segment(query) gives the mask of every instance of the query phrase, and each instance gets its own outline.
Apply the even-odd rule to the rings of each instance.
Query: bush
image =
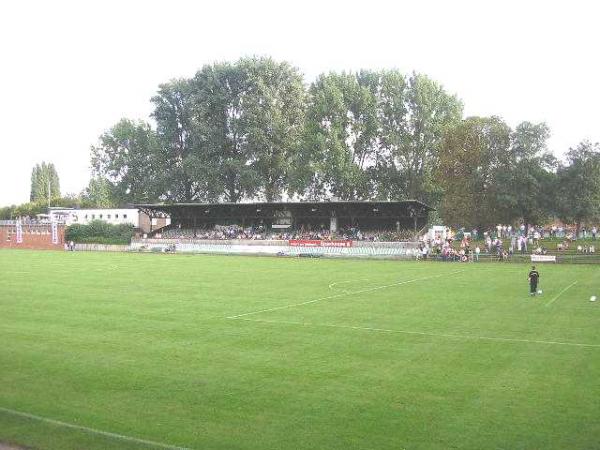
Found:
[[[133,226],[128,224],[113,225],[100,220],[96,220],[87,225],[75,224],[66,228],[65,235],[65,240],[77,243],[91,243],[115,245],[125,245],[130,243],[134,233]]]

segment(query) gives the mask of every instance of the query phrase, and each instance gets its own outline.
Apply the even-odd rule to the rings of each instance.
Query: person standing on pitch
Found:
[[[538,281],[539,279],[539,274],[534,265],[532,268],[530,272],[529,273],[528,278],[530,286],[530,294],[531,296],[535,296],[537,292]]]

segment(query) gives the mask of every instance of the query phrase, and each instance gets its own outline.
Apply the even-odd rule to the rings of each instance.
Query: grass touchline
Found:
[[[133,442],[153,446],[151,447],[161,448],[169,450],[192,450],[188,448],[176,446],[139,438],[124,435],[100,430],[84,426],[69,423],[33,414],[2,407],[0,405],[0,411],[9,414],[43,422],[62,427],[70,428],[104,436],[111,438]]]
[[[576,281],[572,283],[559,292],[556,296],[549,301],[545,306],[549,306],[565,292],[570,288],[579,282],[577,281]]]

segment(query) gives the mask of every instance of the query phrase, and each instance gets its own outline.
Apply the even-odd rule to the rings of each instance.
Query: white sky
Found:
[[[406,73],[415,70],[429,75],[464,100],[466,115],[501,115],[512,127],[522,120],[546,121],[552,129],[551,148],[558,156],[584,138],[600,141],[598,114],[600,106],[600,76],[598,19],[600,8],[595,1],[414,1],[237,1],[215,2],[188,1],[21,1],[0,2],[0,206],[28,201],[32,166],[44,159],[57,165],[63,193],[82,191],[89,178],[89,148],[102,133],[123,117],[147,120],[151,109],[149,100],[160,84],[172,78],[192,76],[203,64],[234,59],[248,55],[268,55],[291,62],[301,70],[309,83],[321,72],[368,68],[398,68]]]

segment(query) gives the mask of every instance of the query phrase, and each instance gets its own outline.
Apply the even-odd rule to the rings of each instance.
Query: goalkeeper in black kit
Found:
[[[529,273],[528,278],[530,286],[530,294],[531,296],[535,296],[537,292],[538,283],[539,279],[539,274],[534,265],[532,268],[530,272]]]

